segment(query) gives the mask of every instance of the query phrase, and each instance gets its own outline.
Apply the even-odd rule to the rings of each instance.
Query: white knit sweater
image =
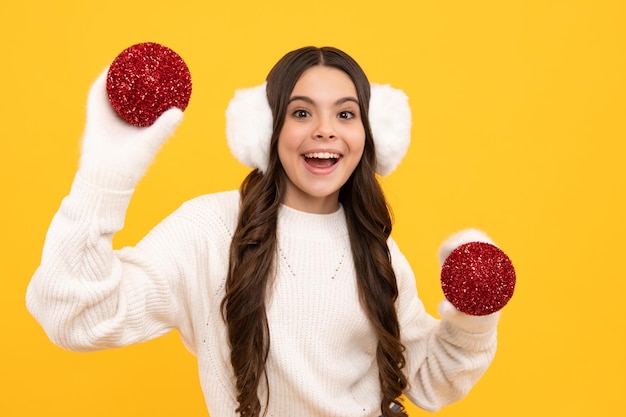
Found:
[[[137,246],[112,250],[112,236],[122,227],[132,192],[113,179],[105,188],[93,185],[78,175],[48,230],[41,263],[27,290],[27,306],[53,342],[67,349],[85,351],[116,347],[149,340],[177,328],[187,348],[196,355],[206,404],[212,417],[236,417],[236,395],[225,326],[220,311],[228,262],[228,252],[239,209],[238,191],[206,195],[189,201],[153,229]],[[279,214],[277,276],[272,285],[268,305],[271,345],[267,368],[271,396],[267,415],[277,417],[305,416],[318,417],[372,417],[380,415],[380,390],[375,356],[376,338],[360,305],[343,208],[330,215],[307,214],[282,206]],[[487,368],[495,352],[497,316],[477,319],[455,311],[438,321],[426,313],[417,295],[414,276],[407,261],[391,238],[389,244],[400,293],[397,306],[407,364],[405,370],[410,385],[405,395],[422,408],[433,411],[464,396]],[[265,399],[263,386],[259,398]]]

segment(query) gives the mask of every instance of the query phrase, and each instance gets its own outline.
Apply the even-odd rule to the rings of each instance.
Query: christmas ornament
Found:
[[[149,126],[164,112],[174,106],[184,111],[189,103],[192,87],[190,71],[181,57],[171,49],[157,43],[145,42],[133,45],[121,52],[111,64],[107,74],[107,95],[114,109],[123,119],[132,124],[141,127]]]
[[[496,246],[483,242],[471,242],[460,245],[451,252],[444,262],[441,271],[441,284],[445,296],[458,310],[471,315],[480,316],[497,312],[505,306],[513,295],[516,279],[515,270],[508,256]]]

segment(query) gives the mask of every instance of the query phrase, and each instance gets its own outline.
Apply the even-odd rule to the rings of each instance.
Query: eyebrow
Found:
[[[289,100],[288,104],[294,101],[300,100],[310,104],[314,104],[314,102],[310,97],[306,96],[292,96]],[[358,104],[358,99],[354,98],[355,97],[347,96],[349,97],[344,97],[339,99],[333,104],[338,105],[339,105],[343,104],[347,102],[353,102],[357,104]]]

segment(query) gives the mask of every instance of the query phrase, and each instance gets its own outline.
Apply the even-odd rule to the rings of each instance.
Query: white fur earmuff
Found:
[[[229,148],[237,160],[248,167],[257,168],[265,172],[268,164],[270,143],[273,125],[273,120],[266,94],[266,82],[258,86],[237,90],[226,109],[226,132]],[[382,176],[387,176],[396,168],[406,154],[410,142],[411,130],[411,112],[406,94],[402,91],[387,85],[371,84],[371,93],[369,113],[370,124],[376,149],[377,163],[377,173]]]
[[[387,176],[396,168],[406,154],[410,143],[411,133],[412,117],[406,94],[401,90],[393,88],[389,85],[371,84],[371,95],[369,107],[369,119],[376,150],[377,164],[377,173],[382,176]]]

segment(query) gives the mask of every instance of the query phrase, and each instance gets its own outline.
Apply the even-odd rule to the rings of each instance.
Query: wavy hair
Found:
[[[269,404],[269,385],[265,367],[269,351],[270,337],[265,305],[269,283],[275,270],[277,216],[285,194],[286,174],[278,158],[278,138],[285,120],[287,107],[291,93],[301,75],[308,69],[319,64],[342,70],[350,77],[356,88],[365,134],[364,153],[357,167],[339,193],[339,200],[345,212],[356,273],[360,301],[376,333],[378,340],[376,355],[382,396],[381,412],[384,417],[407,417],[399,398],[408,383],[401,369],[405,366],[404,349],[400,340],[400,329],[395,307],[398,291],[387,242],[392,228],[391,212],[375,174],[376,154],[368,117],[370,84],[361,67],[349,56],[340,50],[330,47],[305,47],[288,53],[272,68],[267,78],[267,96],[273,116],[273,132],[270,143],[269,162],[265,174],[258,169],[250,172],[241,185],[241,207],[237,225],[231,245],[225,297],[222,302],[222,313],[226,322],[231,350],[231,363],[236,379],[238,407],[236,411],[243,417],[259,417],[263,411],[257,390],[263,380],[268,387],[265,402]]]

